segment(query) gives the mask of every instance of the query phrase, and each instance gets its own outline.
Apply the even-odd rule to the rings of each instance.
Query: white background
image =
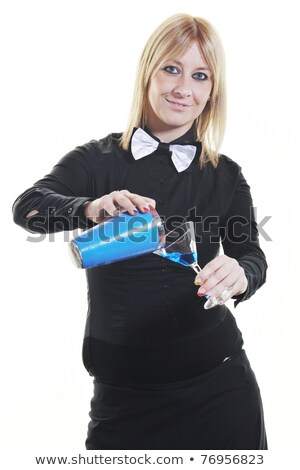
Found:
[[[245,339],[245,347],[261,387],[270,449],[291,450],[298,447],[299,399],[299,279],[298,275],[299,229],[298,187],[299,183],[299,44],[297,2],[213,0],[184,0],[135,2],[131,0],[104,2],[100,0],[20,1],[10,0],[0,11],[1,57],[1,144],[2,169],[1,263],[2,267],[1,296],[1,424],[0,447],[4,450],[56,451],[84,449],[90,400],[92,393],[92,381],[81,363],[81,348],[87,308],[85,274],[72,266],[63,234],[55,234],[55,242],[29,243],[27,233],[12,223],[11,206],[18,195],[47,173],[62,156],[76,146],[125,128],[138,58],[144,44],[153,29],[165,18],[179,11],[206,18],[216,26],[223,40],[227,59],[229,106],[227,131],[222,151],[240,164],[251,187],[259,221],[265,216],[273,217],[264,227],[273,241],[260,240],[269,262],[268,281],[256,295],[233,311]]]

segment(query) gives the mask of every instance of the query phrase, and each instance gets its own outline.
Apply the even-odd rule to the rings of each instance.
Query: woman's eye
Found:
[[[193,74],[193,78],[198,79],[196,80],[201,80],[203,81],[208,79],[208,76],[204,73],[200,72],[196,72],[198,73]]]
[[[176,68],[178,67],[172,66],[165,66],[163,70],[170,74],[175,74],[179,73],[178,69]]]

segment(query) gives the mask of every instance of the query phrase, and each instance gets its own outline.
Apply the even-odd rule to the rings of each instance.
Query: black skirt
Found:
[[[94,396],[91,402],[90,420],[86,445],[87,450],[102,450],[116,449],[120,450],[191,449],[247,450],[268,449],[264,423],[263,410],[259,387],[244,350],[242,349],[210,371],[192,379],[172,383],[120,386],[100,383],[95,377],[94,384]]]

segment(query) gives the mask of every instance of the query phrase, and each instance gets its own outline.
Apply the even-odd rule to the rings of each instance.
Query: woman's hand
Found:
[[[208,295],[209,296],[215,297],[221,294],[227,287],[232,287],[231,296],[241,294],[246,291],[248,283],[244,270],[235,259],[224,255],[220,255],[205,265],[201,272],[196,277],[195,284],[201,286],[198,290],[197,294],[200,296]]]
[[[150,207],[155,208],[156,204],[155,200],[147,197],[132,193],[126,190],[119,191],[114,191],[95,200],[90,202],[87,202],[85,206],[85,217],[97,223],[104,219],[105,214],[113,216],[122,211],[128,211],[132,215],[134,215],[137,209],[141,212],[149,211]]]

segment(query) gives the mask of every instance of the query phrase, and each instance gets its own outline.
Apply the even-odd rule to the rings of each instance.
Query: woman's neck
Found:
[[[150,131],[152,135],[159,139],[162,142],[168,143],[180,138],[182,136],[188,132],[190,128],[190,125],[185,126],[181,127],[169,128],[164,129],[160,127],[156,128],[150,125],[150,127],[147,122],[146,124],[146,128]]]

